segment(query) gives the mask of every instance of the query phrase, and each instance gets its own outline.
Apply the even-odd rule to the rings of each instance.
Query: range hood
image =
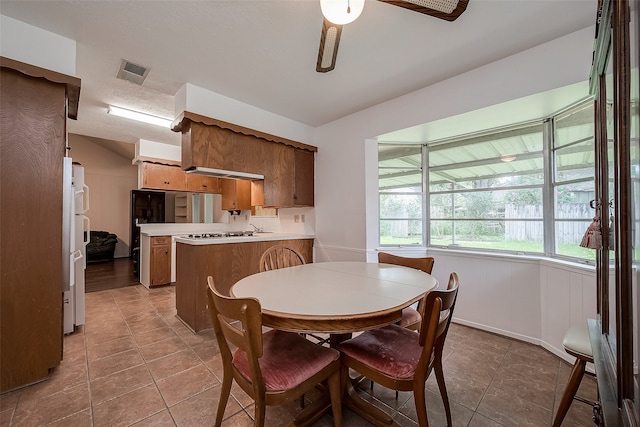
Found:
[[[194,167],[187,170],[186,171],[187,174],[193,174],[210,176],[214,177],[230,179],[247,180],[253,181],[258,180],[264,180],[264,175],[248,173],[244,172],[233,171],[203,167]]]

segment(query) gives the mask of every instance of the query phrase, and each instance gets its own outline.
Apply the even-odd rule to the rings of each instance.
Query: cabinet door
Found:
[[[186,189],[185,174],[180,167],[176,166],[166,165],[146,162],[142,164],[142,182],[143,188],[183,191]]]
[[[314,206],[314,152],[300,149],[295,149],[294,152],[295,166],[293,204],[296,206]]]
[[[294,148],[283,144],[274,143],[270,143],[267,150],[265,150],[264,193],[264,207],[289,207],[293,206],[294,168]]]
[[[222,183],[222,210],[251,210],[251,181],[227,179],[221,179]]]
[[[169,236],[151,237],[150,277],[150,286],[157,286],[171,283],[171,240]]]
[[[186,174],[186,191],[202,192],[220,194],[221,190],[219,180],[220,178],[201,175],[193,174]]]

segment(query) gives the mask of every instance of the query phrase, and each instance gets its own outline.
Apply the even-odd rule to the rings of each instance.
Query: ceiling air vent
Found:
[[[151,69],[137,64],[136,64],[124,59],[122,59],[118,72],[116,77],[120,79],[126,80],[139,85],[142,85],[148,74]]]

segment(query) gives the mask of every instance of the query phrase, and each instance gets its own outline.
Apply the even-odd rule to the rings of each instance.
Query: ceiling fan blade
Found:
[[[320,42],[316,71],[323,73],[333,70],[335,66],[338,48],[342,29],[342,25],[337,25],[330,22],[324,17]]]
[[[379,1],[407,9],[449,21],[454,21],[465,11],[469,0],[379,0]]]

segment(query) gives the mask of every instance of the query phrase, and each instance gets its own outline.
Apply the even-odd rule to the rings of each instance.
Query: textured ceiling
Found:
[[[175,144],[179,144],[179,135],[167,130],[106,116],[106,105],[111,103],[174,119],[174,94],[187,82],[311,126],[320,125],[589,26],[595,22],[597,0],[470,0],[466,12],[454,22],[448,22],[376,1],[368,0],[360,18],[343,28],[335,71],[324,74],[315,71],[322,21],[319,0],[149,1],[118,1],[2,0],[0,13],[77,41],[77,76],[82,79],[79,119],[69,125],[70,132],[110,140],[132,143],[141,138]],[[122,57],[152,69],[142,87],[115,78]]]

